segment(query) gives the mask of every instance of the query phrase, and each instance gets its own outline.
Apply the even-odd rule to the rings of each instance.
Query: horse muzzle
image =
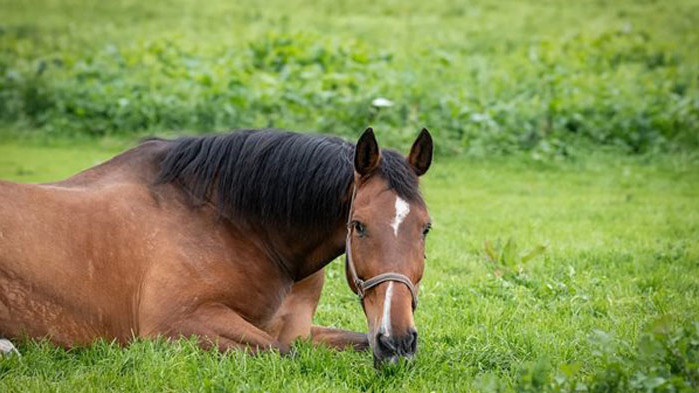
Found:
[[[380,331],[376,334],[372,341],[372,345],[374,358],[374,362],[377,367],[387,364],[394,364],[398,362],[400,358],[404,358],[408,360],[412,360],[417,352],[418,334],[416,328],[409,328],[408,331],[400,335],[388,335]]]

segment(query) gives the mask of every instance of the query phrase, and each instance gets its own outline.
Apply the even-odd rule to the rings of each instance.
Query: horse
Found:
[[[33,185],[0,181],[0,335],[10,339],[46,339],[63,348],[85,345],[102,338],[124,345],[136,338],[166,338],[195,337],[204,349],[288,352],[293,341],[300,338],[339,349],[371,350],[377,365],[415,356],[418,338],[413,315],[424,270],[425,238],[430,227],[429,213],[419,190],[419,178],[431,167],[433,140],[426,128],[419,133],[407,157],[388,149],[380,149],[371,127],[353,144],[336,137],[277,130],[249,130],[173,139],[151,138],[103,163],[59,182]],[[347,284],[359,297],[368,325],[368,334],[312,325],[324,281],[324,267],[345,252]]]

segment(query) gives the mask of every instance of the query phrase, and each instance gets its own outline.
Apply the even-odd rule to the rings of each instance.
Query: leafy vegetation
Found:
[[[630,152],[694,150],[699,144],[699,5],[692,0],[646,1],[535,2],[480,0],[471,2],[279,1],[212,1],[204,5],[190,0],[97,2],[87,0],[31,1],[0,0],[0,123],[14,130],[39,129],[41,134],[55,137],[121,135],[159,131],[184,130],[200,132],[248,127],[274,127],[327,132],[353,137],[370,123],[395,145],[406,145],[421,126],[428,126],[439,140],[438,151],[443,154],[467,152],[478,155],[532,150],[535,156],[575,155],[578,150],[606,144]],[[377,98],[385,98],[384,105],[371,105]]]
[[[593,156],[551,164],[512,158],[491,159],[439,158],[422,184],[434,223],[428,242],[427,265],[416,322],[422,338],[416,362],[376,372],[369,353],[336,352],[299,342],[294,356],[227,354],[200,351],[192,342],[139,341],[125,348],[104,342],[66,352],[41,341],[20,343],[21,358],[0,359],[0,392],[163,391],[441,391],[518,392],[693,392],[699,389],[699,172],[696,158],[658,156],[650,163],[646,157]],[[69,146],[63,142],[52,146],[0,143],[0,178],[25,182],[48,181],[65,177],[116,153],[122,147],[110,143]],[[354,296],[347,287],[341,260],[331,263],[315,323],[364,331],[367,322]]]

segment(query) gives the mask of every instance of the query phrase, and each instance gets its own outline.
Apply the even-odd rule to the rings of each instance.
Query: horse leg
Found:
[[[324,272],[321,270],[299,282],[295,283],[272,319],[267,329],[280,342],[290,346],[295,339],[310,337],[311,331],[312,318],[315,313],[322,289],[324,281]]]
[[[352,348],[356,351],[363,351],[369,349],[369,342],[366,334],[354,332],[339,329],[317,326],[313,326],[311,330],[312,339],[314,343],[321,343],[330,346],[331,348],[340,349]]]
[[[279,342],[267,333],[248,322],[233,310],[220,303],[209,303],[201,306],[187,318],[178,323],[174,324],[172,328],[168,330],[168,336],[175,338],[197,335],[203,347],[217,347],[223,352],[233,349],[245,349],[255,353],[262,350],[276,349],[281,353],[288,353],[289,346]]]
[[[321,327],[312,325],[312,320],[318,304],[324,282],[324,270],[320,270],[303,280],[295,284],[275,316],[272,329],[279,342],[289,346],[296,339],[310,337],[315,344],[325,344],[337,349],[345,349],[349,347],[359,350],[367,349],[369,345],[368,340],[365,334],[346,331],[338,329]]]

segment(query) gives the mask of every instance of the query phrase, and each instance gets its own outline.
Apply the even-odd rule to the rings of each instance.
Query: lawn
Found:
[[[427,269],[415,322],[422,337],[416,362],[376,372],[369,353],[339,353],[300,342],[294,356],[227,354],[200,351],[190,342],[137,342],[124,349],[106,342],[65,352],[46,343],[25,342],[18,345],[23,357],[0,359],[0,392],[161,391],[568,391],[695,391],[699,388],[699,161],[688,156],[627,157],[602,154],[583,159],[543,162],[521,157],[484,159],[439,157],[422,185],[435,223],[428,245]],[[0,179],[28,182],[57,180],[109,157],[123,147],[118,143],[96,142],[73,144],[0,143]],[[341,261],[332,262],[327,272],[328,281],[315,321],[320,324],[363,330],[366,319],[345,282]]]

